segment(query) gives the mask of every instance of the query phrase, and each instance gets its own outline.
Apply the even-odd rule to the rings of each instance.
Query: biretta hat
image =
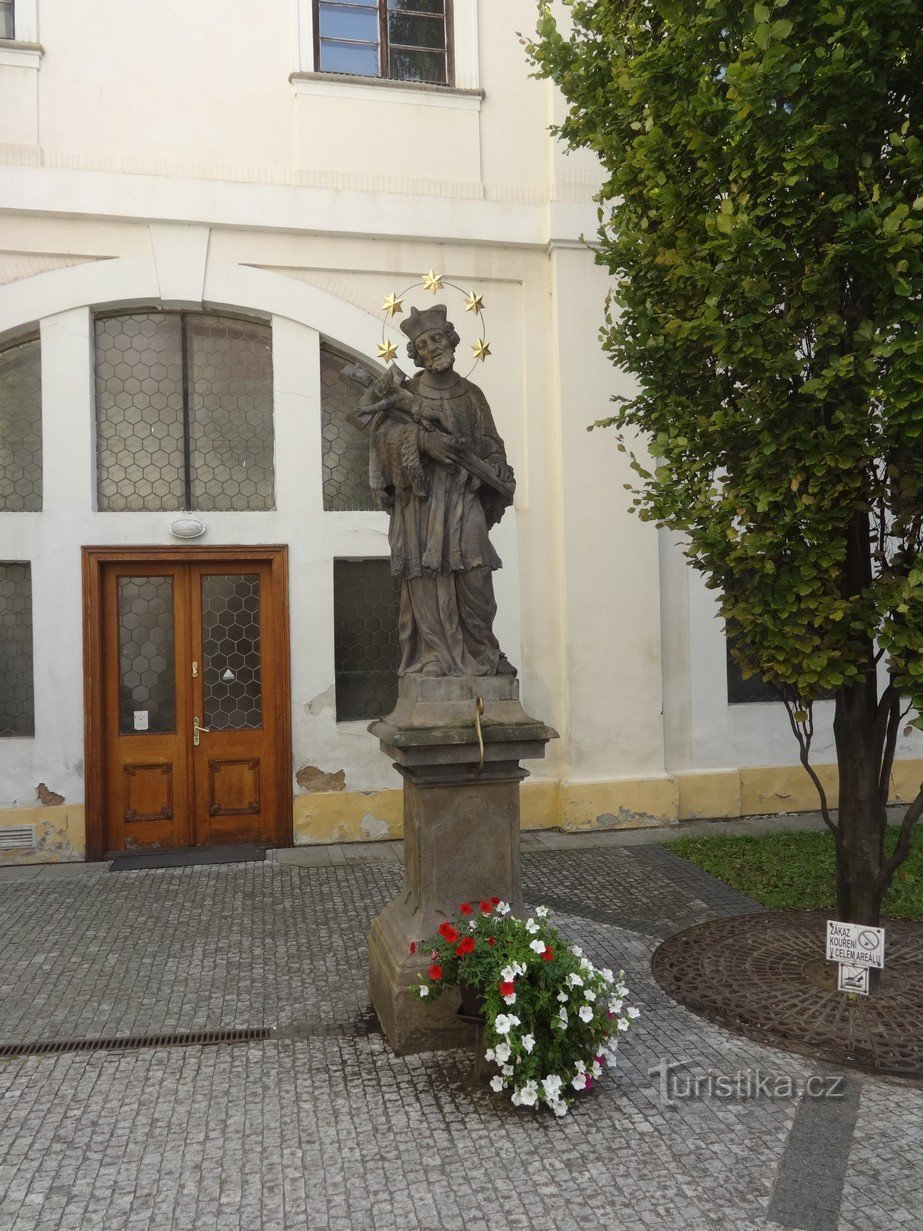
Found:
[[[412,306],[408,318],[400,323],[400,327],[407,337],[414,341],[421,333],[446,327],[447,309],[445,304],[438,304],[421,312],[417,308]]]

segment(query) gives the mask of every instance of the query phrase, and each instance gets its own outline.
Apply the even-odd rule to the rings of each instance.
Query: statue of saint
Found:
[[[379,504],[390,513],[391,571],[402,580],[399,628],[401,658],[398,675],[469,676],[516,675],[515,669],[502,652],[492,629],[496,608],[491,574],[502,565],[487,533],[512,503],[515,481],[488,404],[480,389],[454,372],[454,353],[460,339],[441,304],[421,312],[414,307],[400,328],[409,337],[408,355],[421,370],[408,381],[392,367],[367,390],[358,407],[358,417],[371,425],[370,482]]]

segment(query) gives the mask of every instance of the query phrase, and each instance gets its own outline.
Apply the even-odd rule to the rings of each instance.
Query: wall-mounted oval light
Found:
[[[178,519],[171,524],[170,533],[175,537],[183,539],[192,539],[197,538],[204,534],[207,528],[204,522],[195,517],[187,516]]]

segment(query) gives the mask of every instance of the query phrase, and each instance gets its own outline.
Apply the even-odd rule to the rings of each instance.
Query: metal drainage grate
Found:
[[[0,1059],[32,1055],[50,1055],[83,1052],[134,1050],[153,1048],[194,1046],[216,1046],[267,1040],[275,1036],[275,1029],[270,1027],[237,1029],[211,1030],[89,1039],[48,1040],[19,1043],[0,1043]]]

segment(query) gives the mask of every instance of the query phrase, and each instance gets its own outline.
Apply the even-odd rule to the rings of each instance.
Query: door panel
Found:
[[[143,573],[135,566],[108,569],[104,579],[103,598],[106,652],[103,671],[107,757],[107,810],[110,850],[152,845],[181,846],[191,842],[192,822],[189,792],[189,757],[184,740],[189,721],[188,704],[178,677],[178,665],[188,654],[188,617],[182,566],[151,565]]]
[[[214,843],[271,840],[277,801],[271,762],[276,739],[273,704],[267,704],[263,688],[272,686],[272,673],[263,666],[274,661],[273,621],[267,617],[266,605],[271,601],[271,570],[268,564],[257,564],[237,572],[205,565],[191,567],[191,589],[197,617],[193,622],[193,658],[200,666],[193,684],[196,717],[201,716],[199,743],[193,748],[198,842]]]
[[[145,846],[176,846],[276,840],[279,799],[277,761],[280,664],[276,617],[272,565],[266,561],[223,561],[216,563],[109,564],[102,578],[103,621],[102,690],[106,736],[106,850]]]

